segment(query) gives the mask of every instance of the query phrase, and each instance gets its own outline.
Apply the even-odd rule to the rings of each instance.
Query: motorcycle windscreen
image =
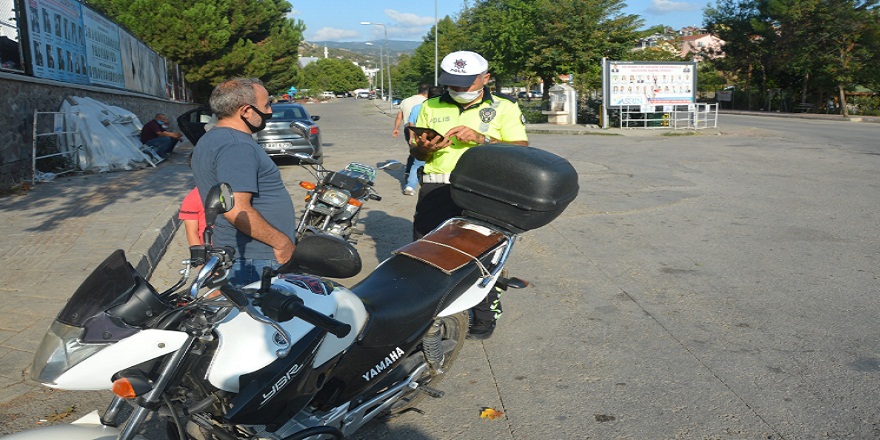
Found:
[[[87,320],[100,315],[104,315],[103,311],[127,298],[137,285],[136,274],[126,259],[123,250],[117,250],[96,267],[70,298],[48,330],[36,351],[31,373],[32,379],[45,384],[52,384],[61,375],[81,362],[107,347],[112,341],[102,341],[98,343],[83,342],[82,337],[86,332]]]
[[[99,265],[92,272],[74,293],[65,306],[59,313],[56,319],[60,322],[75,327],[82,327],[86,320],[116,304],[123,302],[138,285],[136,278],[137,274],[127,260],[122,250],[116,250]]]

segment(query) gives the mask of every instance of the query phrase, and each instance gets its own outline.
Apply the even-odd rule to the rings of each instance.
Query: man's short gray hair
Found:
[[[220,119],[234,115],[240,107],[250,104],[256,105],[256,95],[255,86],[263,86],[263,83],[257,78],[233,78],[217,85],[210,96],[209,103],[212,112]]]

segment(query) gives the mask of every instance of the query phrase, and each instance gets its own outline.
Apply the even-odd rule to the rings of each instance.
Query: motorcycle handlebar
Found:
[[[349,334],[351,330],[351,326],[321,313],[303,305],[300,305],[298,309],[294,313],[295,316],[317,327],[325,330],[339,338],[343,338]]]
[[[351,326],[321,313],[304,305],[302,299],[294,295],[288,295],[276,290],[271,290],[263,296],[260,305],[263,313],[269,318],[278,322],[285,322],[295,317],[299,318],[340,338],[347,336],[351,330]]]
[[[245,293],[240,290],[228,285],[221,288],[222,294],[234,304],[239,310],[243,310],[249,305],[249,301]]]

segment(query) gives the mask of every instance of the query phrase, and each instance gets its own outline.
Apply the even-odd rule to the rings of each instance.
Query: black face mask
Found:
[[[264,129],[268,120],[272,117],[272,113],[264,113],[260,111],[253,105],[249,105],[250,108],[260,116],[261,120],[260,124],[257,126],[252,125],[244,116],[240,116],[247,126],[252,133],[256,133]]]

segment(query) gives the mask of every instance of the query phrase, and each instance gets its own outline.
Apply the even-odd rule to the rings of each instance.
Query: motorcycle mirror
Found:
[[[302,121],[295,121],[290,122],[290,129],[305,139],[309,141],[309,145],[311,149],[311,154],[297,153],[290,154],[290,156],[296,158],[300,163],[313,164],[319,163],[319,160],[314,159],[315,149],[314,145],[311,144],[312,140],[310,135],[311,127],[306,123]]]
[[[290,129],[294,131],[297,134],[307,139],[309,138],[310,127],[305,123],[301,121],[295,121],[290,122]]]
[[[394,171],[399,170],[403,167],[403,163],[400,162],[396,160],[389,160],[383,164],[381,163],[377,165],[378,168],[384,170],[389,170]]]
[[[305,153],[300,152],[291,154],[290,153],[291,157],[298,159],[300,163],[311,164],[317,164],[318,162],[311,156]]]
[[[210,189],[205,200],[205,218],[207,227],[213,227],[218,215],[230,211],[234,206],[234,200],[231,186],[227,183],[221,182]]]

